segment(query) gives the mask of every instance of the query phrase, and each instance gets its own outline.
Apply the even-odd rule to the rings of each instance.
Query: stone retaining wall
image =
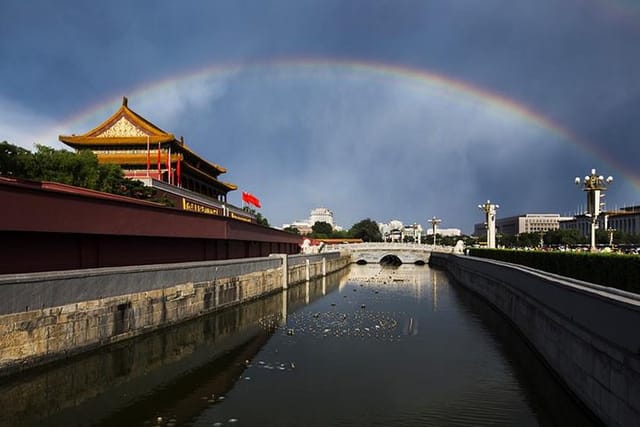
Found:
[[[0,376],[9,374],[84,351],[110,344],[224,308],[277,292],[289,285],[336,271],[349,264],[349,258],[330,253],[308,257],[289,256],[223,261],[81,270],[63,272],[10,275],[0,276]],[[287,268],[286,280],[283,267],[290,259],[295,266]]]
[[[640,296],[511,264],[477,258],[433,253],[429,262],[433,265],[443,267],[460,283],[478,294],[508,317],[580,401],[608,426],[640,426],[640,331]]]

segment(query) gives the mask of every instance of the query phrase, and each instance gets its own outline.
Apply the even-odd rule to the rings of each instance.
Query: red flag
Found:
[[[261,208],[260,200],[253,195],[247,192],[242,192],[242,200],[247,203],[255,206],[259,208]]]

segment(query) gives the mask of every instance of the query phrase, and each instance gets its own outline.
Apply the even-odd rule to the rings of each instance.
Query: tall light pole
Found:
[[[435,247],[436,243],[436,234],[437,226],[441,221],[441,219],[439,219],[434,216],[428,221],[432,226],[433,240],[433,244]]]
[[[477,207],[485,212],[485,224],[487,231],[487,248],[495,248],[496,243],[495,240],[496,233],[495,226],[496,211],[500,206],[497,204],[492,204],[489,199],[487,202]]]
[[[613,240],[614,234],[617,230],[613,228],[607,228],[606,230],[609,234],[609,245],[612,249],[613,245]]]
[[[601,212],[600,208],[601,204],[600,199],[605,196],[600,192],[604,192],[607,188],[605,184],[610,184],[613,180],[612,176],[607,177],[606,179],[601,175],[597,175],[595,169],[591,169],[591,175],[585,176],[583,182],[580,177],[575,177],[575,184],[579,185],[583,184],[583,189],[587,194],[587,209],[586,216],[590,218],[590,251],[596,251],[596,237],[595,232],[597,224],[597,219]]]

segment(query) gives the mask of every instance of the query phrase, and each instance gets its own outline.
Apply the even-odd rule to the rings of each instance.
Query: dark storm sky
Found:
[[[639,204],[640,104],[640,7],[629,1],[580,0],[302,1],[113,1],[105,2],[4,0],[0,7],[0,139],[30,148],[36,143],[59,147],[56,135],[87,132],[114,111],[125,94],[131,108],[163,129],[182,136],[202,156],[229,169],[224,179],[261,198],[264,214],[274,226],[308,216],[309,209],[322,206],[333,210],[338,223],[346,227],[367,216],[383,223],[393,219],[426,225],[426,219],[435,215],[443,219],[442,226],[469,230],[483,218],[476,205],[488,199],[501,204],[500,217],[529,212],[573,213],[584,204],[582,192],[573,185],[573,177],[593,169],[616,178],[607,195],[608,207]],[[229,199],[240,204],[239,191]]]

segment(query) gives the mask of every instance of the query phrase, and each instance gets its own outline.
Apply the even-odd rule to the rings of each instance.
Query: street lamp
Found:
[[[433,239],[433,244],[435,247],[436,243],[436,234],[437,226],[441,221],[441,219],[439,219],[434,216],[433,218],[428,221],[432,225]]]
[[[495,226],[496,210],[500,206],[497,204],[492,204],[489,199],[487,202],[477,207],[485,212],[485,224],[487,231],[487,248],[495,248],[495,239],[496,233]]]
[[[585,215],[590,218],[590,251],[596,251],[596,237],[595,232],[597,224],[597,219],[601,212],[601,204],[600,199],[605,195],[600,193],[603,192],[607,189],[605,184],[610,184],[613,180],[612,176],[607,177],[606,179],[601,175],[597,175],[595,169],[591,169],[591,175],[585,176],[583,181],[580,177],[575,177],[575,184],[579,185],[583,184],[583,189],[587,194],[587,211]]]
[[[612,247],[613,247],[613,240],[614,234],[617,230],[613,228],[607,228],[606,230],[609,234],[609,246]]]

